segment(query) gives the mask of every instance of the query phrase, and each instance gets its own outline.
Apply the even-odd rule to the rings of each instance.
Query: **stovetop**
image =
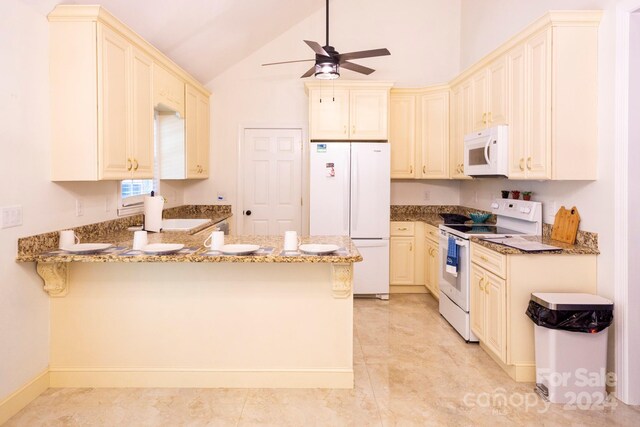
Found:
[[[503,227],[498,226],[495,224],[445,224],[440,226],[441,229],[449,232],[464,238],[468,238],[471,236],[503,236],[524,235],[525,233]]]

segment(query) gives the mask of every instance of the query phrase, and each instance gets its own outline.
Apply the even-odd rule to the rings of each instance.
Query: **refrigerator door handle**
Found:
[[[353,228],[351,232],[357,231],[358,226],[358,222],[359,190],[359,159],[357,151],[352,151],[353,169],[352,177],[353,179],[353,190],[354,194],[353,199],[353,206],[351,206]]]

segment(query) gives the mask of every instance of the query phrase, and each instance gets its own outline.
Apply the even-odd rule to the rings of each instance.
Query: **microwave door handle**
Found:
[[[488,151],[491,143],[491,137],[490,137],[487,142],[484,148],[484,156],[487,164],[490,164],[490,160]]]

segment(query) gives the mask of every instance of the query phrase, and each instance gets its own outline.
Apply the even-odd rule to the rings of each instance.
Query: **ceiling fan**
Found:
[[[389,50],[385,48],[340,54],[334,47],[329,44],[329,0],[326,0],[326,46],[321,46],[318,42],[305,40],[304,41],[315,53],[315,59],[311,59],[287,61],[261,64],[265,66],[311,61],[315,61],[315,65],[300,77],[305,78],[315,74],[315,77],[319,79],[337,79],[340,75],[340,67],[363,74],[368,75],[376,70],[350,62],[350,60],[381,56],[390,55]]]

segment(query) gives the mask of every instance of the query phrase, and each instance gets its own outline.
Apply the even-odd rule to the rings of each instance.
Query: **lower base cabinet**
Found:
[[[516,381],[535,382],[534,328],[532,321],[525,315],[532,292],[575,292],[596,293],[597,287],[596,255],[537,254],[533,255],[503,255],[476,243],[471,243],[471,284],[470,295],[471,329],[479,338],[481,347]]]
[[[438,230],[437,228],[429,224],[425,224],[424,253],[424,267],[425,287],[434,297],[437,301],[439,298],[439,270],[440,266],[439,261],[439,253]]]

